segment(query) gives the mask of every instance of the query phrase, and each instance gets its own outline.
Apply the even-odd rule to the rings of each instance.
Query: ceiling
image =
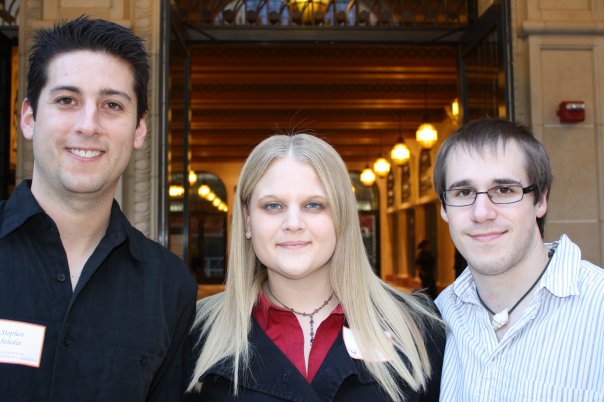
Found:
[[[190,141],[192,154],[192,168],[198,162],[237,161],[245,159],[252,147],[272,133],[309,130],[324,138],[335,147],[347,161],[364,161],[391,147],[400,135],[410,141],[426,115],[435,123],[446,117],[445,109],[457,95],[456,47],[364,44],[198,44],[191,47]],[[171,108],[172,146],[182,145],[183,114],[182,110],[184,65],[176,63],[172,68]]]
[[[362,162],[374,160],[381,152],[386,153],[400,136],[413,143],[416,129],[426,117],[435,123],[447,118],[445,109],[457,95],[458,79],[457,69],[458,41],[463,27],[417,25],[413,27],[399,25],[355,27],[301,26],[263,27],[226,25],[218,20],[203,21],[204,2],[181,3],[178,19],[171,21],[183,29],[173,30],[173,36],[178,38],[171,47],[170,76],[170,157],[175,172],[183,165],[183,133],[190,131],[191,168],[198,169],[199,164],[229,161],[243,161],[255,145],[274,132],[310,131],[324,138],[336,148],[347,162]],[[186,68],[181,43],[190,56],[190,113],[186,120],[184,113]],[[234,3],[221,2],[217,9],[227,10]],[[407,14],[400,12],[397,17],[402,18]],[[446,4],[466,4],[452,1]],[[435,0],[433,7],[441,7]]]

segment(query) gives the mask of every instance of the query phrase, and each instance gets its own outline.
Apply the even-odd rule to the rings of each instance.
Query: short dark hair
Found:
[[[41,29],[35,33],[28,66],[26,95],[32,108],[34,119],[36,115],[37,107],[40,94],[48,79],[48,65],[56,56],[66,53],[83,50],[107,53],[124,61],[130,65],[134,78],[134,90],[137,102],[137,123],[148,110],[148,86],[150,70],[149,57],[142,40],[128,29],[112,22],[98,19],[90,19],[86,16],[81,16],[73,20],[56,24],[50,29]]]
[[[510,140],[516,143],[524,152],[525,166],[529,181],[528,185],[535,185],[534,196],[534,204],[538,203],[545,191],[548,199],[553,180],[553,176],[549,158],[544,148],[528,127],[520,124],[499,119],[479,119],[466,124],[460,128],[444,141],[437,154],[433,174],[434,186],[444,208],[447,208],[443,201],[443,193],[446,189],[446,166],[447,158],[451,150],[455,148],[460,148],[479,152],[481,154],[487,149],[496,150],[500,143],[505,146]],[[536,219],[542,238],[544,233],[544,229],[546,214],[542,217]]]

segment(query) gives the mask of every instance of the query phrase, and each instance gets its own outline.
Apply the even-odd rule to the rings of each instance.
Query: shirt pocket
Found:
[[[148,392],[156,372],[161,364],[161,359],[157,356],[148,352],[128,348],[114,347],[109,349],[107,356],[106,366],[104,380],[100,387],[99,401],[107,401],[116,402],[120,401],[129,402],[144,401]]]
[[[550,402],[554,401],[565,402],[572,402],[576,401],[589,402],[599,402],[604,401],[604,391],[600,390],[586,389],[581,389],[536,381],[524,380],[519,390],[514,392],[518,392],[519,397],[518,401],[522,401],[531,402],[535,401],[542,402]]]

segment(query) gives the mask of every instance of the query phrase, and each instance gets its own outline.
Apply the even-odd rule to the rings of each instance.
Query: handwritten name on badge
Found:
[[[350,356],[354,359],[371,361],[376,362],[384,362],[390,360],[381,354],[367,358],[363,356],[357,343],[353,333],[349,328],[344,326],[343,329],[343,339],[347,350]],[[390,337],[388,333],[385,334]]]
[[[9,320],[0,319],[0,363],[16,364],[34,367],[39,367],[45,334],[46,326]]]

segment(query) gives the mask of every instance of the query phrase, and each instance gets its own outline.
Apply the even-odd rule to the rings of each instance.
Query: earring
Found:
[[[249,239],[247,240],[251,239],[251,233],[248,231],[246,231],[245,235],[246,239]]]

